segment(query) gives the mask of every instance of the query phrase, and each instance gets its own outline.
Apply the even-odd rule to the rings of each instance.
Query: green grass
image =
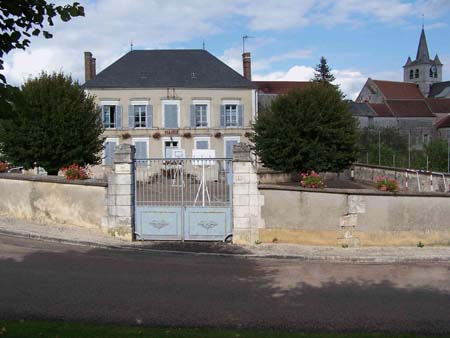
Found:
[[[323,338],[402,338],[421,337],[403,334],[405,335],[371,334],[362,334],[354,333],[350,334],[328,333],[293,333],[274,331],[264,331],[201,329],[185,329],[151,328],[99,325],[60,322],[32,321],[0,321],[0,337],[3,338],[136,338],[226,338]]]

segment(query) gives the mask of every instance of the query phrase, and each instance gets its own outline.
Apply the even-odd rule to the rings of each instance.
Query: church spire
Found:
[[[419,44],[416,57],[416,60],[425,61],[429,61],[430,59],[427,43],[425,34],[424,27],[422,27],[422,29]]]

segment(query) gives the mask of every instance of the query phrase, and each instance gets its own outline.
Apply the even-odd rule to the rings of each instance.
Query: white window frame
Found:
[[[200,129],[209,128],[211,119],[210,120],[211,110],[211,101],[209,100],[193,100],[192,103],[194,106],[197,105],[205,105],[207,106],[206,111],[207,126],[205,127],[196,127],[194,128]],[[195,111],[194,112],[195,114]]]
[[[226,126],[226,111],[225,114],[225,128],[239,128],[238,113],[239,109],[238,106],[241,105],[241,100],[222,100],[222,104],[223,106],[230,105],[236,105],[236,126]]]
[[[104,124],[104,106],[116,106],[116,107],[120,105],[120,101],[116,100],[102,100],[101,102],[100,100],[102,119],[102,124]],[[106,127],[105,125],[105,129],[110,130],[118,129],[117,128],[117,115],[115,117],[115,126],[113,127]],[[116,109],[115,114],[117,114],[117,111]]]
[[[162,113],[162,128],[165,129],[179,129],[181,124],[180,115],[180,109],[181,103],[180,105],[180,100],[163,100],[161,101]],[[166,128],[165,125],[165,105],[170,105],[168,104],[173,105],[173,104],[177,105],[177,113],[178,127],[174,128]]]
[[[197,149],[197,141],[207,141],[208,143],[208,148],[206,149],[211,149],[211,138],[209,137],[194,137],[194,149]]]
[[[238,144],[239,143],[241,142],[241,137],[239,136],[224,136],[223,141],[224,139],[223,148],[223,156],[225,159],[226,155],[226,141],[231,141],[236,140]]]
[[[162,154],[161,158],[164,158],[165,156],[165,142],[171,141],[175,141],[178,142],[177,147],[177,149],[182,149],[181,146],[181,137],[163,137],[161,138],[162,144]]]
[[[149,100],[130,100],[130,105],[134,106],[133,107],[133,114],[134,112],[135,106],[146,106],[145,110],[146,108],[147,110],[147,106],[150,104]],[[130,128],[137,129],[146,129],[150,128],[149,125],[149,120],[148,122],[146,118],[146,126],[144,127],[136,127],[135,124],[135,118],[133,127],[129,126]],[[147,118],[147,112],[145,111],[145,115]]]
[[[147,137],[133,137],[132,140],[132,145],[135,146],[136,144],[136,142],[145,142],[146,144],[147,152],[146,157],[149,158],[150,156],[149,138]]]
[[[108,142],[115,143],[117,147],[118,144],[119,146],[119,138],[117,137],[109,137],[107,138],[106,138],[103,144],[102,157],[102,165],[106,165],[105,160],[106,155],[105,153],[105,149],[106,143],[110,143]],[[114,165],[113,163],[112,165]]]

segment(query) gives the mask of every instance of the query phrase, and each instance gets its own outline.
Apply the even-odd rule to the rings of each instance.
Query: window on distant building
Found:
[[[205,100],[206,101],[196,101],[194,100],[192,106],[191,104],[190,113],[190,127],[193,128],[204,128],[209,127],[210,107],[210,102]]]
[[[220,118],[220,126],[225,128],[230,127],[243,127],[244,108],[239,101],[226,101],[224,100],[221,105]]]
[[[409,78],[412,79],[414,78],[414,72],[411,68],[409,75]]]
[[[415,78],[419,78],[419,69],[416,69],[415,72]]]
[[[195,140],[195,149],[210,149],[210,138],[208,137],[196,137]]]
[[[118,128],[122,128],[122,113],[121,106],[117,104],[102,103],[102,118],[104,125],[105,128],[108,129]]]
[[[144,128],[147,126],[146,115],[146,106],[144,105],[134,105],[134,127],[137,128]]]

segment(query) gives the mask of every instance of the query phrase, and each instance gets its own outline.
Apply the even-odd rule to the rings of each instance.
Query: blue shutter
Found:
[[[244,116],[244,106],[242,105],[238,105],[238,125],[239,127],[243,127],[244,125],[243,126],[244,122],[243,124]]]
[[[135,128],[135,118],[134,107],[133,105],[129,105],[128,108],[128,125],[130,129]]]
[[[116,129],[121,129],[122,127],[122,108],[119,104],[117,107],[116,105]]]
[[[107,166],[113,165],[114,161],[114,154],[116,143],[114,142],[107,142],[105,145],[105,151],[104,149],[105,155],[105,165],[109,165]]]
[[[195,105],[191,105],[190,108],[190,126],[191,128],[195,128],[196,126],[196,118]]]
[[[165,120],[165,128],[178,128],[178,109],[177,105],[173,104],[169,104],[164,106],[165,110],[164,114]]]
[[[145,142],[135,142],[135,146],[136,150],[135,157],[138,161],[137,160],[138,165],[145,165],[146,163],[145,159],[147,159],[147,143]]]
[[[153,109],[152,105],[147,105],[146,108],[146,128],[152,128],[153,126]]]
[[[226,106],[222,105],[220,107],[220,127],[225,128],[225,107]]]

